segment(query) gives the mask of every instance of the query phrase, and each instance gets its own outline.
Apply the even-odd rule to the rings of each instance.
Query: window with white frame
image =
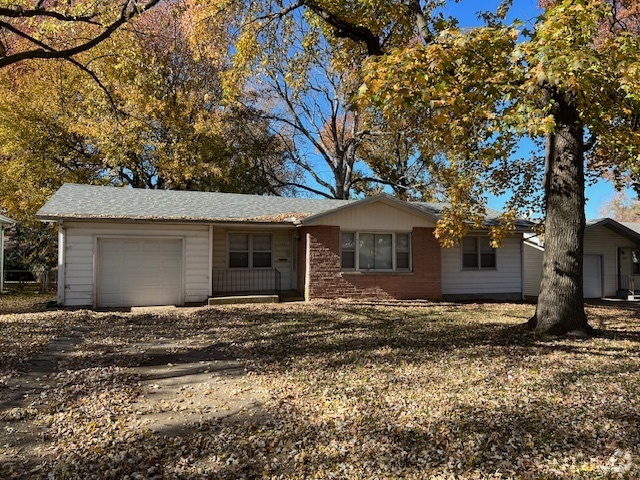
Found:
[[[234,233],[228,235],[229,249],[229,268],[271,268],[272,264],[272,236],[268,234],[244,233]]]
[[[410,233],[341,232],[341,269],[347,271],[411,271],[410,243]]]
[[[464,237],[462,240],[462,263],[463,269],[496,269],[496,250],[491,247],[489,237],[481,237]]]

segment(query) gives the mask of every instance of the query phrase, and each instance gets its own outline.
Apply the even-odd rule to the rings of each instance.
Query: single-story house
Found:
[[[201,192],[156,190],[64,184],[36,214],[41,220],[59,222],[58,300],[61,305],[107,307],[182,304],[206,301],[208,297],[243,292],[299,291],[307,299],[350,297],[358,298],[429,299],[468,298],[522,299],[524,274],[522,259],[523,233],[531,231],[529,222],[519,222],[518,227],[498,250],[490,247],[486,230],[472,231],[456,248],[442,249],[433,233],[443,204],[402,201],[384,194],[359,200],[333,200]]]
[[[610,218],[587,221],[584,237],[584,281],[583,292],[585,298],[596,298],[633,295],[635,290],[640,290],[640,224],[622,223]],[[524,289],[525,297],[538,297],[542,270],[542,260],[544,249],[541,245],[526,239],[523,245],[525,277]]]
[[[16,223],[13,219],[0,214],[0,293],[4,292],[4,277],[5,279],[4,270],[4,230],[6,226],[12,225]]]

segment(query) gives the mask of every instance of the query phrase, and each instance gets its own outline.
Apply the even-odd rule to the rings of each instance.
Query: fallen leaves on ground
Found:
[[[231,478],[346,478],[359,479],[402,478],[467,479],[546,478],[640,478],[640,327],[636,311],[609,306],[595,306],[587,309],[591,323],[602,330],[602,336],[591,339],[540,339],[519,327],[534,311],[530,304],[414,304],[389,306],[351,302],[323,302],[255,306],[228,306],[136,314],[129,313],[59,312],[0,317],[1,346],[9,348],[11,371],[18,371],[46,340],[72,326],[85,329],[84,338],[48,377],[48,385],[27,409],[5,409],[0,415],[17,425],[28,416],[41,430],[47,449],[35,452],[9,445],[15,457],[0,464],[1,478]],[[147,430],[136,407],[141,385],[129,368],[150,361],[151,344],[174,344],[173,359],[207,343],[244,363],[247,379],[260,385],[269,394],[261,415],[233,415],[193,425],[187,432],[171,435]],[[180,390],[174,403],[153,407],[180,414],[180,407],[196,390],[216,388],[214,383]],[[11,339],[22,344],[21,328],[39,333],[24,336],[24,346],[11,347]],[[235,388],[228,396],[243,396],[243,388]]]

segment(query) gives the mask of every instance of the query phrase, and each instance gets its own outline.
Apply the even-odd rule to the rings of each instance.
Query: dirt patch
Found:
[[[119,375],[128,379],[135,396],[129,406],[129,424],[138,426],[138,430],[169,437],[183,435],[204,423],[214,420],[223,423],[262,418],[265,414],[262,408],[265,396],[252,377],[247,374],[241,361],[231,358],[213,345],[216,340],[206,336],[194,338],[159,337],[150,341],[130,344],[119,350],[102,346],[99,350],[88,344],[95,343],[93,327],[88,326],[71,327],[71,334],[51,339],[39,353],[30,359],[19,374],[11,377],[0,389],[0,473],[3,465],[21,465],[16,471],[36,473],[43,463],[55,457],[56,438],[46,434],[51,422],[41,420],[54,417],[63,409],[60,394],[72,396],[79,386],[61,382],[61,378],[86,370],[88,377],[93,372],[91,368],[81,368],[100,361],[104,366],[113,360]],[[97,351],[87,365],[86,349]],[[98,388],[106,389],[102,384]]]
[[[146,352],[144,364],[128,369],[131,373],[137,376],[142,390],[142,394],[135,406],[145,427],[157,433],[174,435],[183,434],[186,429],[213,419],[227,418],[235,420],[264,415],[262,408],[264,394],[245,370],[243,364],[236,360],[230,359],[217,349],[206,345],[196,348],[191,345],[182,353],[170,353],[181,347],[179,342],[152,344]]]
[[[45,345],[41,353],[29,360],[27,364],[27,370],[20,375],[9,379],[0,393],[0,453],[0,462],[8,461],[14,456],[24,451],[29,453],[29,458],[35,458],[47,450],[47,444],[41,439],[42,427],[33,421],[35,413],[43,410],[44,406],[39,399],[44,390],[50,387],[49,375],[55,371],[59,362],[68,355],[82,339],[85,329],[81,327],[74,327],[70,335],[56,338]]]

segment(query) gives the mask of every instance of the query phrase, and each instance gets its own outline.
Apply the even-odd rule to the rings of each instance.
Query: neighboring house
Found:
[[[583,292],[585,298],[597,298],[619,296],[625,297],[640,289],[640,224],[621,223],[609,218],[605,218],[587,222],[584,238],[584,283]],[[526,297],[538,297],[542,270],[543,247],[527,240],[524,243],[525,286],[524,291]]]
[[[16,223],[13,219],[2,215],[0,215],[0,293],[4,292],[4,277],[5,279],[4,270],[4,228],[9,225],[12,225]]]
[[[443,204],[405,202],[384,194],[360,200],[328,200],[217,193],[151,190],[66,184],[37,213],[38,219],[59,222],[59,256],[58,301],[64,305],[105,307],[182,304],[205,301],[209,297],[231,293],[250,292],[299,291],[307,299],[348,297],[357,298],[427,299],[466,298],[519,299],[523,296],[522,234],[531,230],[529,222],[519,222],[517,230],[496,251],[490,247],[486,230],[472,232],[456,248],[442,249],[433,234]]]

